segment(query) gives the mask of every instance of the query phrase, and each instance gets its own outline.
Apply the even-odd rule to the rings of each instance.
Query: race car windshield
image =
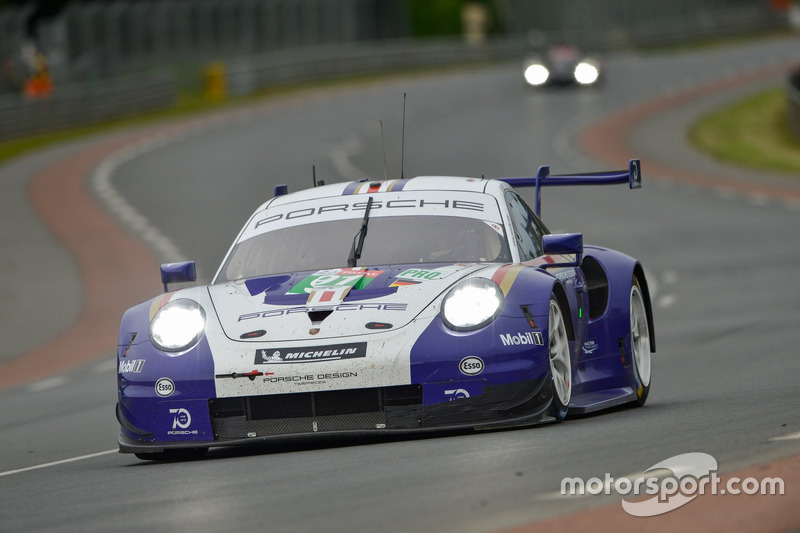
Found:
[[[511,257],[502,226],[477,219],[452,216],[397,216],[385,217],[369,216],[369,235],[364,239],[359,266],[423,263],[464,262],[509,262]],[[260,234],[239,243],[233,249],[221,271],[217,283],[288,272],[336,268],[346,265],[353,235],[361,225],[361,219],[347,219],[287,227]]]

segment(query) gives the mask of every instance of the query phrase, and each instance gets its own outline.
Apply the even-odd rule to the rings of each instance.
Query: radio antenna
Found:
[[[384,180],[387,180],[387,165],[385,147],[384,133],[382,120],[378,119],[380,126],[383,155],[384,176]]]
[[[404,138],[405,124],[406,102],[406,92],[403,95],[403,110],[402,123],[401,146],[401,172],[400,179],[404,179],[404,173],[403,169],[404,165]]]
[[[312,165],[312,173],[313,187],[317,188],[317,182],[316,178],[315,165]]]

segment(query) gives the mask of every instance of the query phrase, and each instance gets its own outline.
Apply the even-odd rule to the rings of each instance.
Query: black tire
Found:
[[[645,404],[649,394],[651,383],[651,365],[650,334],[649,330],[647,308],[644,301],[645,296],[638,278],[634,275],[631,283],[630,300],[630,348],[633,368],[634,388],[637,394],[636,405],[641,406]]]
[[[564,317],[561,307],[555,295],[551,295],[548,319],[548,352],[552,379],[551,383],[553,399],[551,414],[559,422],[565,418],[568,412],[572,388],[571,357]]]

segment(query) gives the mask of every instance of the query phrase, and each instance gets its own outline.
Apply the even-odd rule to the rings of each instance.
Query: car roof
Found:
[[[260,210],[268,206],[274,207],[313,199],[360,194],[400,191],[453,191],[486,193],[498,186],[504,186],[505,184],[496,180],[470,177],[440,176],[419,176],[410,179],[378,180],[362,180],[324,185],[299,191],[276,197],[261,206]]]

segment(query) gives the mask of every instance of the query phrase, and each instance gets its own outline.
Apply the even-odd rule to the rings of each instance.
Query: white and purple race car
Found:
[[[582,244],[582,234],[551,234],[538,216],[542,186],[623,183],[640,186],[639,161],[632,160],[627,170],[581,175],[551,176],[543,166],[534,178],[422,177],[325,185],[290,194],[278,194],[259,208],[246,223],[210,284],[165,293],[128,310],[121,321],[118,346],[119,449],[147,460],[203,456],[210,447],[252,444],[281,436],[325,434],[373,434],[449,428],[488,429],[562,420],[568,414],[582,414],[626,403],[643,405],[648,395],[655,342],[649,288],[640,262],[615,250]],[[194,262],[161,265],[163,285],[196,280]],[[529,208],[514,187],[536,187],[536,210]]]

